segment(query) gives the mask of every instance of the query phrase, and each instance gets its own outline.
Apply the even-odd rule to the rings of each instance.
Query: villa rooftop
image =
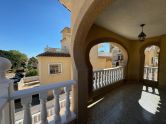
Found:
[[[36,56],[39,57],[70,57],[70,54],[69,53],[65,53],[51,52],[46,52],[42,53]]]

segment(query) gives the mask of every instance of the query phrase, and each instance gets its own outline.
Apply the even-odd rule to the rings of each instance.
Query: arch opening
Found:
[[[124,47],[117,43],[113,42],[101,42],[103,43],[99,43],[91,47],[90,51],[89,52],[89,61],[92,68],[93,84],[93,91],[100,89],[109,85],[120,81],[124,79],[125,79],[125,67],[127,66],[128,56],[127,52]]]
[[[158,78],[159,72],[158,74],[159,70],[158,72],[159,68],[158,70],[159,64],[159,59],[160,51],[160,47],[156,45],[149,45],[151,46],[147,46],[144,50],[144,58],[145,56],[144,63],[144,71],[143,78],[145,81],[158,82]]]

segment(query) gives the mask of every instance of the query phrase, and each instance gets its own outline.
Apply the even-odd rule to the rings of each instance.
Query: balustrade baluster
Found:
[[[147,69],[146,78],[148,81],[149,77],[149,68],[145,68]]]
[[[119,72],[119,79],[122,80],[122,67],[120,67]]]
[[[107,87],[108,84],[108,70],[105,70],[105,83]]]
[[[93,90],[97,89],[96,88],[96,85],[95,87],[96,83],[95,74],[97,72],[94,72],[93,75]]]
[[[119,74],[119,72],[120,68],[117,68],[117,81],[119,81],[120,72]]]
[[[55,112],[54,119],[56,124],[61,124],[60,110],[60,106],[59,97],[61,90],[59,89],[54,89],[53,93],[55,102],[54,110]]]
[[[144,66],[144,71],[143,78],[146,79],[146,68]]]
[[[41,119],[41,124],[48,124],[47,115],[47,109],[46,105],[47,99],[47,92],[42,92],[38,94],[40,95],[39,96],[41,107],[41,115],[40,113]]]
[[[32,96],[28,96],[28,97],[21,98],[21,103],[23,107],[24,113],[24,117],[23,124],[32,124],[32,119],[31,110],[30,109],[32,100]]]
[[[155,77],[155,68],[152,68],[152,81],[154,81]]]
[[[98,88],[102,87],[101,86],[100,81],[101,83],[100,71],[96,72],[98,73]]]
[[[113,81],[113,73],[112,69],[110,70],[111,74],[111,84]]]
[[[155,77],[155,81],[158,81],[158,68],[156,68]]]
[[[66,99],[66,103],[65,110],[66,120],[69,120],[71,116],[70,103],[70,94],[71,86],[67,86],[63,89],[65,90]]]
[[[103,87],[103,71],[100,71],[100,86]]]
[[[120,75],[119,79],[120,78],[121,81],[122,79],[122,66],[119,71]]]
[[[105,85],[105,74],[103,70],[102,71],[102,76],[101,74],[102,78],[102,87],[106,86]]]
[[[113,69],[113,84],[115,81],[115,69]]]
[[[97,88],[97,78],[98,80],[97,76],[97,72],[95,72],[95,91]]]
[[[108,73],[109,74],[108,77],[109,77],[108,80],[109,84],[111,84],[111,70],[109,70]]]
[[[98,72],[96,72],[96,89],[100,88],[99,87],[99,81]]]
[[[117,80],[117,69],[113,70],[115,71],[114,73],[115,79],[115,83]]]

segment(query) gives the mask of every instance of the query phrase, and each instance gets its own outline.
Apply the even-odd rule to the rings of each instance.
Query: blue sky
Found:
[[[60,48],[61,33],[60,32],[65,26],[70,27],[70,12],[64,7],[60,4],[58,0],[0,0],[0,49],[3,50],[18,50],[28,55],[28,57],[35,56],[43,51],[46,46],[55,47]]]
[[[110,44],[108,43],[101,43],[101,46],[98,50],[98,52],[105,51],[103,52],[109,53],[110,51]]]

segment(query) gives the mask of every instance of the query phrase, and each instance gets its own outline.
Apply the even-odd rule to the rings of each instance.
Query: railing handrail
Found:
[[[10,100],[19,99],[27,96],[31,96],[37,94],[41,92],[52,90],[58,88],[62,88],[68,86],[70,86],[76,83],[74,80],[69,80],[67,81],[55,83],[53,84],[54,83],[46,85],[32,88],[23,90],[21,91],[22,90],[18,91],[15,91],[10,98]]]
[[[107,70],[112,70],[125,67],[126,66],[119,66],[117,67],[110,68],[102,69],[98,69],[92,71],[95,72]]]
[[[156,68],[157,69],[159,67],[148,66],[144,66],[144,68]]]

